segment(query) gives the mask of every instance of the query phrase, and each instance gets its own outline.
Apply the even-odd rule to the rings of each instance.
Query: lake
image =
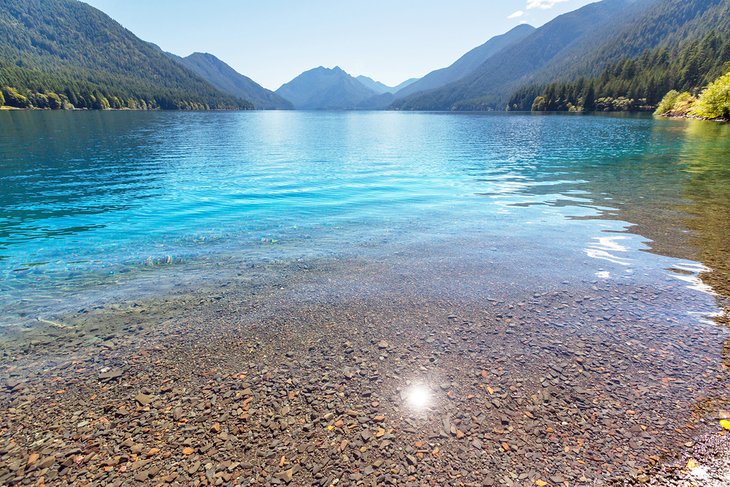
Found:
[[[730,130],[727,126],[632,117],[289,112],[219,113],[0,113],[3,128],[0,140],[0,209],[0,279],[3,320],[12,324],[25,316],[36,317],[126,283],[140,291],[152,279],[155,288],[175,271],[213,259],[236,268],[243,261],[297,259],[365,252],[381,244],[395,245],[483,235],[494,242],[491,259],[507,262],[518,275],[526,265],[546,255],[561,259],[554,265],[533,269],[553,279],[597,276],[613,280],[683,278],[715,266],[711,252],[728,252],[722,229],[730,196]]]
[[[221,350],[201,352],[202,343],[243,343],[266,365],[262,378],[289,361],[301,364],[300,383],[353,367],[363,371],[365,350],[377,374],[361,373],[381,389],[354,388],[352,403],[399,412],[398,397],[407,399],[406,385],[424,383],[428,394],[443,394],[420,420],[406,418],[405,434],[438,430],[452,420],[443,442],[466,435],[476,448],[455,451],[460,461],[493,443],[500,452],[484,465],[489,471],[524,471],[533,480],[552,472],[570,479],[631,475],[693,438],[724,408],[727,388],[724,347],[730,272],[730,125],[652,118],[648,116],[343,112],[56,112],[2,112],[0,122],[0,324],[7,335],[49,328],[51,338],[81,319],[159,327],[173,351],[178,335],[189,341],[175,353],[193,363]],[[542,417],[592,454],[575,460],[574,445],[529,440]],[[38,337],[27,353],[77,354],[80,347],[99,342],[80,335],[60,344]],[[153,318],[109,318],[116,310],[140,307]],[[452,391],[482,405],[456,407]],[[210,367],[250,366],[228,356]],[[154,300],[177,302],[162,312]],[[263,435],[260,447],[276,449]],[[131,340],[128,326],[118,340]]]

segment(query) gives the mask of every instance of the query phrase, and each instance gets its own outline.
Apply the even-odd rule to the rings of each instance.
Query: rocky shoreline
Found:
[[[0,485],[462,485],[466,486],[719,485],[697,484],[689,458],[721,477],[727,442],[716,422],[718,411],[726,408],[728,378],[721,345],[727,334],[721,327],[677,330],[683,323],[632,315],[632,309],[664,305],[661,292],[590,282],[587,289],[537,289],[487,297],[464,293],[485,278],[481,273],[450,267],[453,281],[421,279],[421,265],[396,269],[354,261],[284,276],[254,288],[233,283],[214,289],[89,312],[5,341],[0,366],[1,404]],[[431,264],[435,276],[445,270]]]

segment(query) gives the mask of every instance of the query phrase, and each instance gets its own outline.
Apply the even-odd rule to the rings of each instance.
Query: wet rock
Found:
[[[111,381],[120,377],[124,376],[124,370],[120,368],[112,368],[107,371],[99,374],[99,380],[105,382]]]

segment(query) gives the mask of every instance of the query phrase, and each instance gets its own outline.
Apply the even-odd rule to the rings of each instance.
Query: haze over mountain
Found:
[[[330,69],[322,67],[318,67],[303,73],[276,90],[276,94],[291,102],[296,109],[319,110],[343,110],[354,109],[363,101],[377,95],[377,92],[367,87],[362,83],[338,67]]]
[[[194,53],[184,58],[168,53],[168,55],[194,72],[219,90],[233,96],[251,101],[257,109],[293,109],[292,104],[273,92],[261,86],[249,78],[239,73],[212,54],[206,53]]]
[[[563,63],[567,60],[579,61],[598,48],[617,31],[622,31],[631,21],[644,12],[657,0],[604,0],[560,16],[536,30],[520,41],[502,50],[491,57],[473,72],[460,80],[430,91],[415,94],[395,102],[393,106],[400,109],[439,110],[504,109],[511,93],[522,86],[540,79],[538,75],[549,70],[552,64]]]
[[[384,84],[369,77],[360,75],[355,78],[363,84],[363,85],[379,94],[390,93],[395,93],[412,84],[418,81],[418,78],[411,78],[395,86],[391,87]]]
[[[435,89],[463,78],[473,72],[491,57],[504,49],[521,41],[537,29],[527,24],[521,24],[504,34],[496,36],[465,54],[448,67],[433,71],[422,78],[395,93],[397,98],[402,98],[418,92]]]
[[[141,40],[102,12],[84,3],[74,0],[2,0],[0,11],[0,86],[13,87],[12,101],[21,105],[56,108],[69,105],[88,108],[165,108],[169,109],[252,108],[250,103],[219,91],[194,73],[168,58],[156,45]]]

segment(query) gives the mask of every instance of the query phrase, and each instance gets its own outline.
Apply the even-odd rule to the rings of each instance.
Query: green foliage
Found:
[[[672,111],[674,107],[676,101],[679,95],[679,92],[675,90],[670,90],[664,97],[659,104],[655,112],[653,112],[657,115],[663,115],[668,113]]]
[[[636,100],[624,97],[619,97],[615,98],[611,97],[603,97],[596,99],[594,107],[594,111],[615,112],[632,111],[638,109]]]
[[[730,0],[643,0],[629,3],[615,0],[595,3],[547,23],[520,43],[493,56],[467,77],[439,89],[416,94],[396,102],[393,107],[403,109],[443,109],[482,110],[489,109],[530,110],[536,96],[544,96],[549,110],[595,109],[595,98],[607,98],[633,100],[632,109],[650,110],[670,88],[685,91],[701,86],[723,73],[723,63],[730,61]],[[578,85],[582,82],[585,87],[593,83],[594,92],[592,97]],[[550,85],[555,97],[547,96]]]
[[[712,83],[702,92],[692,110],[694,115],[710,119],[730,119],[730,71]]]
[[[15,91],[28,100],[28,106],[53,109],[73,107],[91,109],[125,108],[160,109],[229,109],[252,108],[250,103],[222,93],[189,70],[168,58],[158,47],[139,39],[103,13],[84,3],[74,0],[2,0],[0,11],[0,86],[14,87]]]
[[[10,87],[4,87],[3,90],[3,94],[7,105],[12,107],[21,108],[27,108],[31,106],[28,98],[20,93],[14,88]]]
[[[635,58],[627,58],[607,67],[599,77],[552,84],[541,86],[527,86],[515,92],[509,102],[509,110],[529,110],[536,96],[544,96],[549,110],[558,111],[568,110],[568,104],[582,107],[587,111],[651,110],[660,103],[662,95],[672,90],[693,92],[705,85],[725,71],[730,62],[730,37],[726,31],[707,33],[703,38],[689,41],[675,48],[663,47],[647,51]],[[605,98],[635,100],[631,103],[607,104]],[[593,96],[604,99],[602,103],[592,102]],[[592,95],[588,91],[589,87],[593,90]]]
[[[686,116],[692,112],[697,100],[690,92],[684,92],[679,94],[676,100],[672,109],[671,113],[676,116]]]
[[[663,98],[655,112],[656,115],[685,116],[692,112],[697,100],[691,93],[687,92],[680,93],[675,90],[672,90]]]
[[[3,92],[0,89],[0,106],[1,108],[4,104],[5,106],[5,100]]]

